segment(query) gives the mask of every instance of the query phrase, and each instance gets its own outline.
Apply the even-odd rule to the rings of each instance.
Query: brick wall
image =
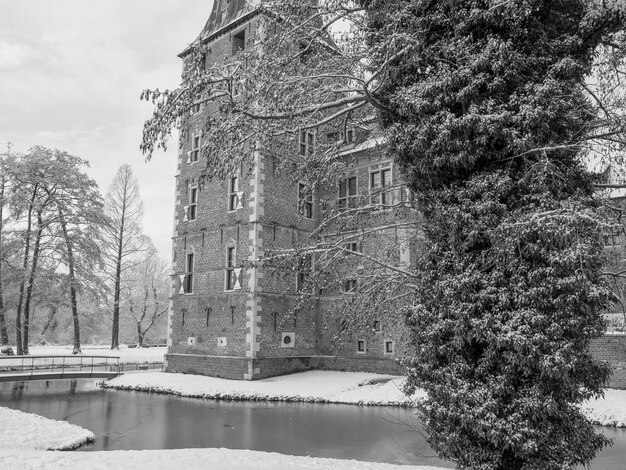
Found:
[[[608,362],[611,366],[613,370],[613,374],[608,385],[609,388],[626,389],[626,335],[608,335],[608,334],[591,342],[590,349],[592,355],[596,360]]]

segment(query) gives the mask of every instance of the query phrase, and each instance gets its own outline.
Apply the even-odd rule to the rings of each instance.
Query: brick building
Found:
[[[401,370],[395,360],[402,355],[403,332],[400,322],[391,312],[376,319],[370,326],[336,341],[338,332],[343,328],[341,313],[336,307],[356,286],[356,280],[344,275],[333,287],[316,293],[303,309],[299,302],[301,285],[307,272],[299,270],[278,273],[276,268],[255,262],[269,250],[294,247],[317,229],[330,207],[349,207],[363,194],[368,193],[366,200],[396,206],[396,211],[381,210],[369,220],[367,234],[359,234],[356,230],[329,226],[322,236],[329,240],[347,240],[344,271],[364,269],[350,253],[367,253],[393,243],[396,247],[407,241],[397,252],[394,261],[399,266],[409,266],[413,250],[408,240],[415,234],[406,228],[389,227],[389,219],[416,212],[410,207],[406,190],[398,183],[397,170],[389,160],[383,160],[376,148],[377,139],[363,127],[347,129],[344,133],[317,131],[302,133],[296,141],[283,145],[293,145],[294,161],[322,139],[342,140],[340,157],[346,164],[346,173],[337,176],[336,186],[325,192],[307,193],[306,185],[284,171],[276,171],[275,158],[255,149],[252,166],[232,173],[224,180],[202,181],[202,124],[215,105],[195,106],[186,122],[178,160],[173,245],[173,286],[168,325],[168,349],[165,366],[167,371],[194,373],[236,379],[252,380],[312,368],[389,372]],[[253,43],[260,18],[247,9],[243,0],[225,2],[216,0],[211,15],[200,35],[207,48],[207,64],[224,60]],[[179,56],[186,61],[187,50]]]
[[[384,251],[393,252],[392,261],[400,268],[411,264],[419,242],[418,224],[410,223],[401,229],[389,221],[415,220],[419,216],[412,207],[392,162],[383,159],[377,149],[377,138],[362,127],[347,128],[344,133],[322,129],[302,133],[297,140],[280,144],[293,146],[294,161],[323,139],[343,141],[339,156],[347,170],[337,177],[335,186],[325,192],[307,193],[306,185],[294,179],[292,174],[278,170],[274,157],[257,150],[250,168],[242,167],[224,180],[202,181],[200,177],[203,166],[203,121],[214,111],[213,104],[197,104],[184,124],[176,178],[176,203],[173,240],[173,285],[168,322],[168,352],[165,359],[166,371],[193,373],[236,379],[255,379],[315,368],[380,372],[402,372],[395,359],[402,357],[405,332],[400,319],[391,311],[378,313],[366,326],[341,336],[345,320],[339,307],[357,284],[349,273],[363,271],[355,252],[366,255]],[[394,210],[379,210],[357,227],[326,224],[321,237],[341,244],[347,253],[337,279],[315,293],[303,308],[299,289],[306,276],[306,270],[295,269],[282,272],[274,266],[255,262],[273,250],[294,247],[311,236],[328,216],[328,211],[357,204],[367,204],[375,200],[382,205],[394,206]],[[245,0],[215,0],[213,10],[199,37],[207,46],[207,63],[225,61],[254,42],[259,26],[259,17],[245,6]],[[626,335],[608,335],[593,342],[591,350],[595,358],[611,363],[614,373],[609,387],[626,388]],[[180,55],[184,63],[188,58],[186,49]]]

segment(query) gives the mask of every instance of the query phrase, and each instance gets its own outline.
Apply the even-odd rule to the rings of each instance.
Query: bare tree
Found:
[[[142,346],[147,333],[153,328],[158,320],[168,309],[167,303],[169,288],[168,262],[159,257],[157,249],[150,244],[139,264],[128,270],[123,277],[123,299],[136,330],[138,348]]]
[[[109,189],[105,199],[105,212],[111,221],[105,234],[106,260],[107,270],[113,284],[113,309],[112,316],[111,349],[119,349],[119,331],[121,286],[122,276],[125,271],[131,268],[139,262],[138,257],[145,249],[146,241],[142,228],[143,204],[140,196],[138,183],[130,165],[124,164],[119,169]]]

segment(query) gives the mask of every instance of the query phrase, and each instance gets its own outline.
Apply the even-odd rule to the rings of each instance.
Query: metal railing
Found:
[[[94,356],[76,355],[23,355],[21,356],[0,356],[0,379],[8,377],[24,380],[33,380],[41,377],[50,378],[100,377],[115,377],[121,373],[119,360],[120,356],[110,356],[98,355]]]

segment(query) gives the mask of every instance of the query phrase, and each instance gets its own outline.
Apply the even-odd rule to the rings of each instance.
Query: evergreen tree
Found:
[[[377,96],[394,112],[382,119],[388,130],[390,154],[400,162],[423,211],[427,251],[416,267],[420,285],[414,305],[405,308],[414,351],[407,359],[409,389],[422,386],[429,394],[420,404],[431,446],[442,456],[457,462],[460,468],[510,469],[569,468],[589,462],[606,443],[575,406],[583,400],[600,394],[609,373],[607,366],[592,360],[587,345],[605,329],[599,313],[608,306],[609,292],[601,278],[602,247],[601,221],[594,210],[593,179],[581,164],[580,144],[590,131],[594,116],[582,87],[603,35],[622,26],[619,14],[593,14],[588,2],[576,0],[517,2],[464,1],[368,1],[373,44],[389,36],[391,28],[411,36],[420,49],[398,63]]]

